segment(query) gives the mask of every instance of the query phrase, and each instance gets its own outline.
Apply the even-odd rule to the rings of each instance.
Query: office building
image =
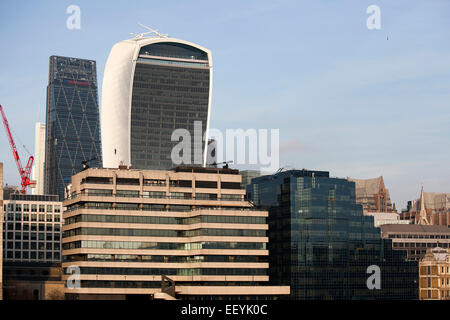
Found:
[[[173,168],[180,164],[206,166],[208,138],[203,140],[203,135],[208,132],[212,86],[212,56],[209,50],[196,44],[182,40],[166,37],[158,34],[154,37],[137,37],[117,43],[113,46],[106,64],[102,86],[102,134],[103,168],[117,168],[121,163],[139,169],[150,169],[167,170]],[[173,163],[171,155],[174,148],[181,141],[189,143],[191,149],[177,154],[185,156],[182,163]],[[189,134],[189,138],[173,141],[171,137],[177,128]]]
[[[246,189],[247,185],[249,185],[250,184],[252,179],[257,177],[261,176],[261,171],[257,170],[243,170],[242,172],[241,170],[242,179],[241,188]]]
[[[379,227],[386,224],[411,224],[411,222],[409,221],[400,219],[400,215],[398,213],[390,212],[364,212],[365,217],[366,216],[372,216],[374,219],[374,225],[375,227]]]
[[[321,299],[325,300],[348,299],[418,299],[418,267],[416,262],[405,262],[406,252],[392,250],[391,239],[381,239],[380,229],[374,227],[373,217],[363,215],[362,206],[355,203],[355,183],[344,179],[330,178],[327,171],[290,170],[271,175],[254,178],[247,188],[247,197],[258,207],[269,210],[268,222],[269,226],[269,276],[272,285],[291,285],[291,299]],[[368,268],[374,265],[382,269],[381,282],[381,289],[370,290],[367,286]]]
[[[389,225],[380,225],[382,238],[391,239],[392,241],[392,246],[394,250],[401,250],[407,252],[407,259],[413,261],[419,261],[425,256],[427,248],[442,247],[446,249],[450,248],[450,228],[442,226],[433,226],[410,224],[404,225],[393,224]]]
[[[427,249],[427,252],[419,264],[420,274],[420,300],[450,300],[450,250],[438,247]]]
[[[4,220],[4,225],[3,225],[5,237],[3,243],[4,250],[3,255],[4,262],[49,263],[61,263],[61,232],[62,222],[61,215],[62,204],[58,199],[58,195],[36,195],[10,194],[8,198],[3,200]]]
[[[396,212],[395,205],[396,204],[392,205],[390,197],[389,192],[384,183],[384,178],[381,176],[377,178],[367,179],[358,179],[346,178],[355,183],[356,193],[356,203],[362,205],[364,212]]]
[[[408,209],[402,212],[402,219],[408,220],[416,224],[429,225],[437,225],[450,227],[450,193],[442,193],[424,192],[423,187],[419,199],[408,202]]]
[[[78,267],[80,272],[80,288],[67,286],[65,291],[67,299],[126,299],[138,296],[148,299],[170,298],[183,299],[272,299],[289,294],[289,286],[270,286],[268,272],[267,227],[267,211],[254,209],[244,198],[245,191],[240,188],[241,179],[238,170],[194,167],[179,167],[172,171],[131,169],[125,165],[116,169],[106,169],[90,168],[74,176],[64,204],[63,249],[63,267],[66,274],[71,272],[71,268]],[[168,280],[172,292],[165,291],[161,283]]]
[[[35,188],[31,189],[33,194],[42,195],[44,194],[44,179],[45,147],[45,140],[46,128],[45,124],[41,123],[36,123],[35,128],[35,134],[34,157],[34,162],[32,174],[32,178],[36,183]]]
[[[100,133],[96,71],[96,61],[68,57],[50,56],[49,79],[47,94],[46,131],[44,194],[57,194],[60,200],[64,199],[64,187],[70,183],[71,177],[82,169],[82,162],[90,160],[89,165],[94,167],[102,164],[101,156]]]

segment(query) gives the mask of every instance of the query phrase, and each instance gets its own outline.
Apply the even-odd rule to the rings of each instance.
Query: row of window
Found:
[[[63,238],[81,235],[93,235],[126,236],[147,237],[145,236],[154,237],[185,237],[208,236],[230,236],[253,237],[266,237],[266,230],[255,230],[233,229],[207,229],[185,230],[169,230],[147,229],[129,229],[107,228],[75,228],[77,229],[68,230],[63,233]]]
[[[53,241],[60,241],[60,234],[59,232],[51,233],[46,233],[46,234],[42,232],[37,233],[35,232],[17,232],[17,230],[14,234],[14,232],[7,232],[6,235],[6,239],[9,240],[22,240],[26,241],[30,240],[33,241],[37,240],[42,241],[46,240],[49,241],[55,240]]]
[[[202,223],[223,223],[246,224],[266,224],[266,217],[238,216],[200,216],[187,218],[152,216],[134,216],[112,215],[96,215],[92,214],[86,215],[82,214],[65,219],[65,224],[68,225],[80,222],[93,222],[116,223],[131,223],[154,224],[171,224],[186,225]]]
[[[80,248],[113,249],[133,249],[156,250],[189,250],[212,249],[221,249],[244,250],[266,250],[266,243],[262,242],[203,242],[181,243],[159,242],[120,241],[92,241],[84,240],[82,241],[76,241],[63,244],[63,250],[66,250]]]
[[[17,223],[7,222],[9,223],[4,223],[4,230],[13,231],[14,229],[17,231],[22,231],[20,230],[27,231],[45,231],[49,232],[56,231],[60,231],[62,225],[58,224],[45,224],[39,223],[38,225],[35,223],[27,224],[29,223],[25,223],[15,222]]]
[[[59,213],[55,213],[54,215],[50,213],[44,214],[36,214],[30,213],[32,214],[26,213],[24,212],[23,214],[18,212],[14,213],[10,212],[5,215],[5,220],[10,221],[36,221],[45,222],[43,221],[50,222],[60,222],[60,215]]]
[[[80,274],[115,275],[176,275],[181,276],[204,275],[266,275],[268,269],[250,268],[235,268],[237,267],[229,268],[122,268],[90,267],[80,267]]]
[[[113,182],[112,178],[102,177],[88,177],[84,179],[83,178],[82,183],[103,184],[112,184]],[[206,188],[217,189],[218,185],[218,181],[206,181],[196,180],[194,184],[195,188]],[[169,180],[169,186],[174,187],[185,187],[189,188],[193,186],[192,180]],[[116,178],[116,185],[134,185],[139,186],[140,182],[138,178],[132,179],[134,178]],[[166,180],[156,179],[143,179],[143,186],[166,186]],[[221,189],[241,189],[239,182],[220,182]],[[105,192],[110,192],[111,195],[113,190],[87,189],[88,193]]]
[[[27,249],[36,250],[49,250],[47,251],[56,250],[60,251],[60,242],[29,242],[22,242],[17,241],[15,242],[11,241],[7,241],[6,244],[6,249],[13,249],[20,250],[18,249],[29,250]]]
[[[112,281],[90,280],[81,280],[79,285],[83,288],[152,288],[161,289],[161,281]],[[177,284],[181,285],[185,284],[191,286],[256,286],[260,284],[256,282],[250,282],[232,281],[234,282],[227,281],[219,282],[215,281],[213,282],[211,281],[205,282],[189,282],[185,283],[181,282],[177,282]],[[247,300],[249,296],[238,296],[234,295],[230,297],[229,295],[228,300]],[[214,299],[227,299],[223,294],[219,296],[210,296]],[[194,300],[198,300],[200,297],[194,297]],[[257,296],[252,296],[253,301]],[[203,296],[200,298],[204,298],[206,296]]]
[[[44,205],[32,204],[8,203],[10,204],[5,204],[4,207],[5,213],[6,211],[13,212],[11,211],[21,212],[23,207],[24,212],[38,212],[45,213],[43,212],[52,213],[54,212],[57,213],[61,212],[61,206],[59,205]]]
[[[450,239],[450,233],[448,234],[435,234],[437,235],[429,234],[390,234],[387,236],[391,239],[398,238],[405,238],[412,239],[410,238],[419,239]]]
[[[420,248],[424,248],[441,247],[445,248],[450,246],[450,243],[436,243],[438,242],[432,243],[422,243],[410,242],[412,243],[407,242],[403,243],[404,242],[393,242],[393,247],[396,248],[409,248],[409,247],[413,248],[415,247]]]
[[[26,251],[20,252],[22,251],[5,251],[5,259],[21,259],[42,260],[60,260],[60,253],[58,252],[46,252],[38,251],[40,252],[32,251],[30,252]]]
[[[83,209],[88,208],[86,209],[113,210],[129,210],[140,211],[141,209],[145,211],[164,211],[183,212],[187,212],[195,210],[231,210],[248,211],[252,211],[251,208],[231,206],[222,207],[216,206],[208,206],[176,205],[172,204],[168,205],[164,204],[144,204],[140,205],[139,203],[115,203],[114,207],[112,202],[88,202],[86,203],[76,203],[72,205],[68,206],[66,212],[69,212],[74,210]]]
[[[133,255],[117,254],[113,255],[109,254],[89,254],[87,255],[75,255],[65,256],[65,261],[97,261],[112,262],[110,261],[119,262],[153,262],[176,263],[214,262],[240,262],[245,263],[250,262],[254,263],[267,262],[267,257],[253,256],[239,256],[217,255],[195,256],[170,256],[148,255]]]

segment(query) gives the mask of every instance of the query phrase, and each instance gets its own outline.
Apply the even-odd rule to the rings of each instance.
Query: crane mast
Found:
[[[21,181],[21,193],[25,194],[27,186],[31,185],[32,183],[30,179],[31,171],[34,159],[33,155],[29,157],[29,158],[26,166],[24,170],[16,147],[16,146],[10,130],[9,125],[2,106],[0,104],[0,110],[7,135],[12,150],[13,156],[15,161],[20,175]]]

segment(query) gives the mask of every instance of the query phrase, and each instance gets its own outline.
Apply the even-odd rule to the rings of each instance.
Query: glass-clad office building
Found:
[[[101,151],[98,98],[96,71],[96,62],[92,60],[54,56],[50,56],[49,81],[47,95],[46,129],[45,176],[44,190],[46,194],[58,194],[61,201],[64,197],[64,187],[71,182],[71,176],[81,171],[83,161],[91,160],[88,164],[97,168],[102,162]]]
[[[180,164],[191,165],[205,165],[207,140],[203,138],[209,127],[209,114],[211,102],[212,60],[210,51],[195,44],[172,38],[150,37],[121,41],[113,46],[106,64],[102,92],[102,136],[103,166],[107,168],[115,168],[120,164],[131,165],[137,169],[154,169],[165,170],[173,168]],[[186,147],[191,146],[184,152],[175,153],[179,160],[184,161],[179,163],[173,161],[172,151],[179,142],[187,142]],[[187,132],[186,138],[180,138],[178,133]]]
[[[291,299],[378,299],[417,299],[417,262],[406,262],[406,252],[392,250],[391,239],[381,239],[380,229],[374,227],[373,217],[363,215],[362,207],[355,202],[355,184],[345,179],[330,178],[327,171],[290,170],[272,175],[253,179],[251,184],[247,186],[247,197],[257,205],[269,209],[269,275],[272,283],[291,285]],[[368,273],[368,268],[373,265],[378,266],[381,272],[381,289],[369,289],[366,282],[373,273]]]

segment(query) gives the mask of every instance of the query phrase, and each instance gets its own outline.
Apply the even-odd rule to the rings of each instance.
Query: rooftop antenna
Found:
[[[142,33],[137,34],[133,33],[131,33],[129,34],[135,37],[135,39],[139,39],[144,38],[145,35],[149,34],[153,34],[157,37],[162,38],[167,38],[168,36],[168,34],[162,34],[158,32],[160,30],[155,30],[138,22],[137,24],[142,27],[150,31]]]

